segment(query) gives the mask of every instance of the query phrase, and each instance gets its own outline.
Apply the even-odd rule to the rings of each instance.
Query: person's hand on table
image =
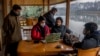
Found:
[[[46,42],[46,40],[41,40],[41,41],[44,45]]]
[[[73,35],[66,33],[66,37],[71,39],[72,40],[79,40],[79,38],[74,35]]]
[[[46,36],[50,35],[51,34],[46,34]]]
[[[71,36],[72,40],[72,46],[77,43],[80,43],[79,38],[74,35],[73,36],[72,38]]]
[[[76,35],[67,34],[67,36],[71,39],[72,43],[72,47],[75,43],[79,43],[80,42],[78,37],[74,36]]]
[[[66,33],[66,36],[69,37],[70,37],[70,34]]]
[[[43,43],[43,44],[46,43],[45,37],[42,37],[42,40],[39,41]]]

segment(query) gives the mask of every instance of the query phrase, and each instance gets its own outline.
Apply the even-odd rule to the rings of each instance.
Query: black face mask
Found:
[[[19,14],[16,14],[16,16],[20,16],[20,12]]]
[[[16,16],[20,16],[20,12],[19,14],[17,14],[12,10],[10,13],[10,15]]]

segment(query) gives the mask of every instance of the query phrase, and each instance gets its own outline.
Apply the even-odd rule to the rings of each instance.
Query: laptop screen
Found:
[[[46,36],[45,40],[47,41],[45,42],[55,42],[59,40],[61,35],[61,33],[51,33],[50,35]]]

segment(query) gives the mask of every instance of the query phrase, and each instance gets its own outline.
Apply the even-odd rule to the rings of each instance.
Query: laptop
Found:
[[[47,43],[50,43],[59,41],[61,34],[62,33],[51,33],[50,35],[46,36],[46,38],[45,39]]]

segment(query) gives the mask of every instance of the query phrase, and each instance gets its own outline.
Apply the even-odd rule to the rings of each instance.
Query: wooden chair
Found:
[[[78,56],[100,56],[98,55],[100,48],[100,47],[96,47],[98,48],[87,49],[89,50],[78,49]]]

